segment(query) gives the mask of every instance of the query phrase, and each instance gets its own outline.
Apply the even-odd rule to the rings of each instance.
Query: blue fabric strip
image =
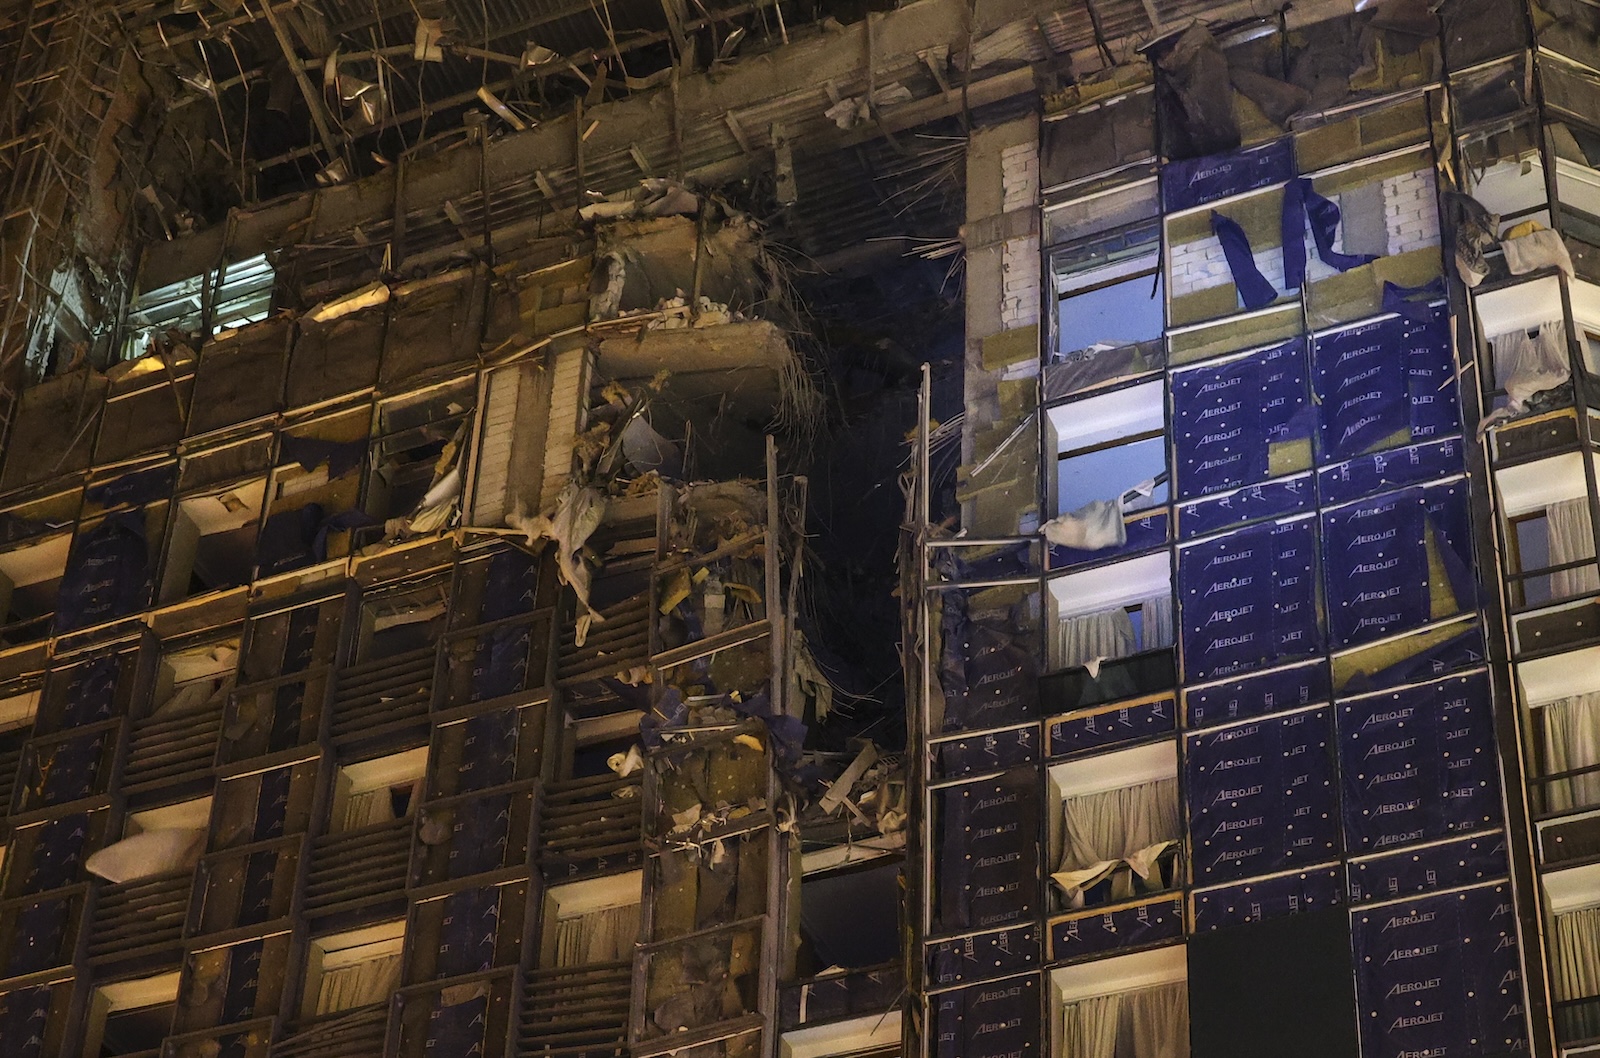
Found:
[[[974,986],[940,994],[935,1001],[936,1058],[1004,1058],[1027,1053],[1042,1039],[1041,1008],[1037,977],[1019,977],[996,983]]]
[[[1278,292],[1259,270],[1254,261],[1253,252],[1246,235],[1238,223],[1214,210],[1210,216],[1211,228],[1221,245],[1240,299],[1245,308],[1251,310],[1263,307],[1277,299]]]
[[[487,970],[493,967],[500,910],[499,901],[501,891],[499,887],[462,890],[447,897],[443,901],[441,926],[436,950],[435,979],[443,979]]]
[[[1348,864],[1349,888],[1352,903],[1358,905],[1437,890],[1450,889],[1506,877],[1509,870],[1504,832],[1496,831],[1420,849],[1403,851]]]
[[[1338,867],[1327,867],[1215,889],[1200,891],[1194,894],[1195,932],[1204,932],[1276,919],[1307,912],[1325,910],[1346,902]]]
[[[58,589],[55,623],[56,631],[68,631],[131,614],[148,605],[154,584],[142,512],[133,511],[111,514],[77,541]]]
[[[1296,290],[1304,283],[1306,258],[1304,246],[1304,232],[1309,221],[1319,260],[1341,272],[1372,262],[1374,256],[1344,254],[1333,249],[1333,242],[1342,216],[1338,205],[1316,193],[1310,179],[1302,177],[1289,182],[1285,188],[1281,214],[1285,284],[1287,290]]]
[[[1047,730],[1049,755],[1055,757],[1101,749],[1175,731],[1175,702],[1169,698],[1079,717],[1068,717],[1051,722]]]
[[[48,985],[0,994],[0,1040],[5,1040],[16,1058],[39,1058],[43,1053],[45,1035],[48,1027],[51,993]]]
[[[1228,197],[1290,180],[1297,173],[1292,138],[1286,138],[1228,153],[1169,162],[1161,168],[1160,180],[1164,211],[1169,212],[1196,207]]]
[[[1006,925],[1030,916],[1035,911],[1038,851],[1034,825],[1038,817],[1038,780],[1036,771],[1024,767],[993,778],[942,790],[937,794],[944,824],[939,859],[939,921],[941,930],[984,929]]]
[[[1475,622],[1459,634],[1417,652],[1375,672],[1358,672],[1349,677],[1340,689],[1343,695],[1356,695],[1418,681],[1436,678],[1452,672],[1482,664],[1486,657],[1486,649],[1481,625]]]
[[[424,1051],[428,1058],[477,1058],[483,1054],[488,1012],[488,995],[482,995],[459,1003],[446,1004],[441,996],[436,998],[429,1015]]]
[[[1309,518],[1293,522],[1253,526],[1221,538],[1185,547],[1179,554],[1179,581],[1184,670],[1190,681],[1222,678],[1281,659],[1305,656],[1320,649],[1322,639],[1316,612],[1315,557],[1315,529]]]
[[[1193,729],[1246,719],[1296,708],[1327,700],[1330,694],[1330,679],[1326,662],[1316,661],[1208,686],[1188,688],[1184,693],[1188,727]]]
[[[458,793],[486,789],[514,781],[516,772],[519,710],[503,709],[470,718],[462,725],[464,729],[462,762],[457,771]]]
[[[124,474],[114,479],[88,488],[84,494],[86,502],[105,508],[124,506],[140,506],[170,496],[177,478],[177,464],[167,463],[160,466]]]
[[[1324,461],[1345,460],[1363,453],[1409,425],[1408,366],[1405,320],[1386,319],[1314,338],[1314,386],[1319,402],[1321,456]]]
[[[1079,917],[1054,923],[1050,926],[1052,960],[1060,962],[1181,937],[1183,933],[1182,897],[1116,909],[1096,915]]]
[[[510,812],[510,795],[502,795],[465,800],[455,805],[447,860],[447,876],[453,880],[498,869],[503,864],[509,840]]]
[[[1235,489],[1267,478],[1270,445],[1310,436],[1312,425],[1303,339],[1294,339],[1271,349],[1227,363],[1175,372],[1172,378],[1173,427],[1179,498],[1190,498]]]
[[[78,879],[88,837],[89,817],[86,813],[77,813],[46,822],[37,829],[32,860],[23,879],[21,894],[25,895],[47,891],[70,884]]]

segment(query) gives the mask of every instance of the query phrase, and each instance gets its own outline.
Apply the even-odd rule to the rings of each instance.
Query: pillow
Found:
[[[136,880],[193,868],[198,862],[205,836],[204,830],[188,829],[153,829],[130,837],[94,852],[85,863],[85,869],[90,873],[114,883]]]

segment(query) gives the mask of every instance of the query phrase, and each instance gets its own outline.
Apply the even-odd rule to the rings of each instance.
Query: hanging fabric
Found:
[[[1324,514],[1325,583],[1327,587],[1330,634],[1340,646],[1356,645],[1425,623],[1431,617],[1422,490],[1413,488],[1333,510]]]
[[[1549,562],[1554,566],[1595,558],[1595,545],[1588,498],[1581,497],[1553,503],[1546,507],[1546,520]],[[1554,599],[1565,599],[1600,591],[1600,572],[1594,564],[1553,572],[1549,577],[1550,596]]]
[[[1571,379],[1565,321],[1559,319],[1544,322],[1533,328],[1518,328],[1508,333],[1489,338],[1496,381],[1506,393],[1507,403],[1481,419],[1477,431],[1480,438],[1492,426],[1528,412],[1537,395],[1564,385]]]
[[[1189,1058],[1189,1007],[1186,981],[1137,990],[1124,995],[1123,1014],[1132,1047],[1125,1052],[1134,1058]]]
[[[1501,244],[1508,270],[1515,276],[1546,268],[1557,268],[1570,280],[1575,278],[1574,264],[1560,232],[1543,227],[1531,220],[1508,231]]]
[[[1165,648],[1173,645],[1175,641],[1173,611],[1173,600],[1169,593],[1143,600],[1140,604],[1141,625],[1140,630],[1140,650],[1145,651]]]
[[[1547,704],[1537,709],[1543,737],[1544,773],[1549,775],[1600,765],[1600,692],[1590,692]],[[1545,783],[1542,811],[1555,812],[1600,805],[1600,770]]]
[[[1239,223],[1213,210],[1210,215],[1212,232],[1220,242],[1240,299],[1246,309],[1253,310],[1266,306],[1278,298],[1278,292],[1262,274],[1256,264],[1248,238]]]
[[[1342,272],[1371,262],[1376,257],[1368,254],[1346,254],[1334,250],[1334,240],[1342,215],[1338,205],[1316,193],[1309,178],[1289,180],[1284,190],[1281,215],[1282,247],[1285,285],[1288,290],[1299,289],[1304,283],[1306,271],[1305,230],[1309,221],[1318,257],[1323,263]]]

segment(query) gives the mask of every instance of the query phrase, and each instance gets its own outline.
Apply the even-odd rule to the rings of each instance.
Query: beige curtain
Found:
[[[1552,774],[1593,765],[1600,764],[1600,692],[1593,692],[1553,702],[1540,708],[1544,741],[1546,773]],[[1545,787],[1545,811],[1556,811],[1600,805],[1600,771],[1547,783]]]
[[[1079,1000],[1063,1006],[1060,1038],[1054,1050],[1054,1058],[1189,1058],[1189,1025],[1186,981]]]
[[[1118,1030],[1122,1009],[1122,995],[1114,994],[1107,996],[1093,997],[1066,1004],[1063,1009],[1062,1032],[1055,1058],[1117,1058],[1116,1053]]]
[[[357,1008],[383,1001],[400,986],[402,955],[398,953],[377,957],[347,966],[323,972],[319,986],[316,1010],[318,1015]]]
[[[1176,778],[1165,778],[1099,793],[1068,797],[1063,800],[1064,843],[1060,871],[1082,870],[1102,861],[1120,860],[1158,843],[1178,839],[1181,829]]]
[[[1546,509],[1549,558],[1552,566],[1595,558],[1595,547],[1587,498],[1580,497],[1551,504]],[[1600,572],[1595,565],[1588,565],[1550,574],[1550,590],[1553,598],[1564,599],[1600,591]]]
[[[556,927],[556,966],[565,968],[628,960],[632,958],[640,921],[640,907],[635,904],[621,907],[602,909],[587,913],[558,919]]]

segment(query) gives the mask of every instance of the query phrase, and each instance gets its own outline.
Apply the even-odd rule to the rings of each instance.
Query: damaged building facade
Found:
[[[1260,4],[924,0],[877,12],[835,3],[611,4],[184,0],[175,4],[0,3],[0,603],[0,1054],[22,1058],[892,1058],[1392,1058],[1584,1054],[1600,1045],[1600,621],[1594,393],[1600,358],[1600,10],[1587,0]],[[849,690],[816,630],[829,522],[816,482],[861,362],[829,376],[827,296],[904,271],[911,257],[965,300],[962,354],[905,351],[928,365],[911,434],[880,485],[901,486],[898,644],[905,688]]]
[[[1174,29],[1143,47],[1144,65],[1119,66],[1046,99],[1043,114],[975,131],[969,150],[967,411],[958,432],[931,421],[915,444],[920,477],[911,507],[921,650],[921,917],[927,1054],[1104,1056],[1584,1054],[1600,1036],[1595,825],[1596,736],[1594,378],[1599,317],[1596,9],[1587,4],[1448,3],[1289,8],[1269,18]],[[954,482],[929,469],[960,443],[962,468]]]

